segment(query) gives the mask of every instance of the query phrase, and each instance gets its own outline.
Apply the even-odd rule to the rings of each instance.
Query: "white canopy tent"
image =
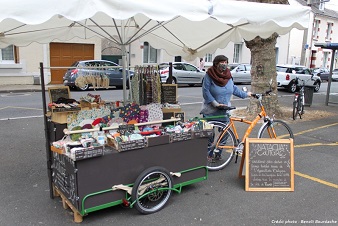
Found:
[[[305,29],[308,25],[310,8],[301,6],[279,5],[238,1],[220,0],[209,1],[205,0],[141,0],[75,0],[71,1],[65,0],[35,0],[31,1],[13,0],[0,0],[1,4],[0,15],[0,48],[12,44],[19,46],[24,46],[33,42],[44,43],[55,41],[66,41],[76,37],[86,39],[97,36],[107,39],[121,46],[126,46],[136,40],[149,42],[155,48],[164,49],[172,56],[180,55],[185,59],[194,59],[215,51],[218,48],[224,48],[230,41],[239,42],[243,40],[250,40],[258,36],[266,38],[275,32],[282,35],[288,33],[292,28]]]
[[[1,4],[0,13],[0,49],[14,43],[17,46],[26,46],[33,42],[42,43],[49,43],[53,41],[68,41],[75,37],[86,39],[96,36],[106,39],[122,47],[122,65],[125,69],[126,61],[126,46],[135,41],[148,41],[153,48],[164,49],[171,55],[180,56],[187,60],[192,60],[213,52],[218,48],[224,48],[231,41],[240,43],[243,39],[250,40],[258,36],[265,38],[269,37],[272,33],[285,34],[294,28],[304,29],[308,26],[310,8],[301,6],[280,5],[224,0],[142,0],[48,0],[34,0],[30,1],[14,0],[0,0]],[[126,100],[126,82],[124,82],[124,100]]]

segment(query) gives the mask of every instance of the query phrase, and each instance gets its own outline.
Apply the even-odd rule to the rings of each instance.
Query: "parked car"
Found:
[[[321,83],[322,82],[319,76],[313,75],[312,74],[310,69],[304,66],[296,65],[278,65],[276,66],[277,76],[277,86],[280,87],[285,88],[290,92],[295,92],[298,88],[295,82],[295,78],[298,76],[301,79],[306,81],[305,85],[310,86],[314,86],[314,91],[317,92],[319,91]]]
[[[321,80],[323,80],[328,81],[329,77],[330,71],[326,72],[323,72],[318,74],[319,77],[320,75]],[[332,73],[332,81],[338,81],[338,68],[337,68],[333,70]]]
[[[320,73],[329,73],[329,69],[327,68],[314,68],[312,72],[312,74],[319,76]]]
[[[105,60],[86,60],[84,61],[77,61],[72,64],[70,69],[68,69],[63,78],[63,84],[70,87],[72,89],[84,90],[88,90],[93,84],[88,80],[84,82],[81,86],[77,86],[75,80],[85,76],[89,77],[90,75],[99,76],[107,76],[109,79],[109,86],[116,86],[116,88],[122,88],[123,86],[122,68],[117,64],[113,62]],[[130,76],[126,83],[129,88],[129,79],[131,79],[135,72],[130,71]],[[128,78],[128,71],[126,70],[127,79]],[[94,68],[87,68],[92,67]]]
[[[205,73],[206,72],[199,69],[195,66],[189,63],[183,62],[173,62],[172,65],[172,84],[188,84],[189,86],[200,85],[202,84]],[[161,81],[162,83],[166,83],[169,77],[169,63],[161,63],[159,65]]]
[[[228,65],[232,75],[234,83],[236,84],[245,83],[251,83],[251,65],[249,64],[230,64]]]

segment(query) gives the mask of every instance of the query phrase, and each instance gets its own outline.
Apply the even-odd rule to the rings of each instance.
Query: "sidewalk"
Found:
[[[34,92],[41,91],[41,85],[0,85],[0,93],[23,92]],[[62,84],[58,84],[56,85],[46,85],[45,88],[47,91],[48,87],[58,86],[62,86]]]

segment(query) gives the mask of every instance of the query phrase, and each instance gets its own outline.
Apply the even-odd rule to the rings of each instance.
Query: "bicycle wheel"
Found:
[[[296,120],[298,112],[298,101],[299,100],[293,102],[293,120]]]
[[[207,167],[210,171],[221,170],[229,164],[233,158],[235,153],[234,150],[237,145],[237,141],[232,131],[229,129],[224,133],[223,132],[226,127],[226,124],[219,122],[211,122],[211,121],[207,123],[213,124],[213,136],[209,138],[208,146],[207,161]],[[217,143],[220,138],[219,144],[216,148]],[[222,133],[223,136],[221,137]]]
[[[152,167],[144,171],[139,175],[134,184],[131,197],[132,201],[136,201],[134,205],[139,212],[143,214],[150,214],[158,211],[162,209],[165,205],[169,199],[172,191],[173,184],[173,180],[170,174],[167,170],[162,167],[155,166],[157,167]]]
[[[258,134],[258,138],[266,138],[279,139],[283,139],[294,138],[293,132],[292,131],[288,124],[283,121],[279,120],[272,120],[265,123],[264,123],[260,129]]]
[[[297,108],[300,119],[302,119],[302,115],[304,110],[303,99],[303,98],[301,95],[298,99],[298,104]]]

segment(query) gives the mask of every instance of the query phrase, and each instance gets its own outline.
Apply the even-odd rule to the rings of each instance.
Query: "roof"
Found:
[[[326,17],[334,19],[338,19],[338,12],[330,9],[325,8],[324,11],[320,10],[319,9],[319,5],[320,4],[316,3],[309,5],[307,4],[307,0],[295,0],[299,3],[304,6],[308,6],[311,7],[312,12],[316,15],[320,15]]]

